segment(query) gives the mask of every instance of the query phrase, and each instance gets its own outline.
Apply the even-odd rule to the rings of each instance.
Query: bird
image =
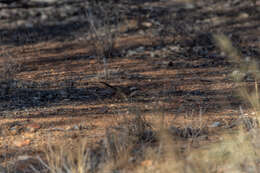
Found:
[[[137,94],[138,90],[138,88],[136,87],[127,87],[117,86],[113,86],[105,82],[99,82],[105,85],[107,87],[113,90],[115,96],[118,96],[120,98],[125,98],[123,99],[127,100],[131,97],[132,97]]]

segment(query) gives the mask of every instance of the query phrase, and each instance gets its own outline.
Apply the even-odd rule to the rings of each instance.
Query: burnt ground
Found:
[[[230,62],[229,58],[220,52],[213,38],[213,34],[223,33],[231,39],[234,45],[241,53],[242,57],[258,60],[260,44],[260,23],[259,2],[255,5],[245,1],[199,0],[191,3],[187,2],[150,0],[142,1],[129,1],[123,0],[117,2],[111,1],[110,3],[100,2],[104,9],[94,8],[95,20],[105,20],[100,10],[108,10],[107,24],[117,24],[115,54],[107,59],[106,67],[108,75],[106,80],[104,73],[104,63],[95,56],[94,48],[89,36],[89,23],[86,15],[89,9],[89,4],[84,1],[66,1],[43,3],[32,2],[24,5],[17,3],[0,7],[5,14],[1,22],[0,34],[1,42],[1,59],[2,73],[0,105],[0,162],[11,160],[19,155],[39,153],[47,142],[57,143],[66,141],[70,144],[85,136],[90,144],[97,141],[103,137],[106,129],[116,125],[124,115],[130,116],[139,112],[157,120],[163,114],[176,126],[183,126],[201,114],[204,122],[208,125],[219,121],[223,126],[231,120],[240,114],[240,107],[246,112],[251,112],[249,104],[236,95],[236,89],[240,84],[234,83],[230,76],[237,65]],[[139,89],[134,94],[126,98],[117,95],[113,89],[108,87],[100,82],[105,82],[112,86],[130,89]],[[249,78],[245,78],[243,82],[249,85],[255,82]]]

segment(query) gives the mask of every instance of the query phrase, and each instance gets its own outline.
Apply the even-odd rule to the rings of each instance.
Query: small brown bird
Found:
[[[123,99],[128,100],[129,98],[134,96],[134,94],[135,96],[138,90],[136,87],[128,87],[116,86],[112,86],[109,84],[105,82],[99,82],[101,83],[108,87],[109,88],[113,90],[115,96],[116,96],[120,98],[125,98]]]

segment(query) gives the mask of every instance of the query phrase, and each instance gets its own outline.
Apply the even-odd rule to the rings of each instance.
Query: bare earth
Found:
[[[190,5],[172,0],[168,1],[124,2],[115,4],[128,18],[125,25],[120,25],[121,31],[116,41],[116,48],[121,53],[107,60],[108,80],[104,76],[104,64],[93,55],[93,48],[86,39],[88,28],[87,24],[80,24],[73,27],[68,24],[61,26],[57,23],[57,33],[55,27],[41,26],[46,28],[44,36],[40,27],[32,27],[20,26],[16,28],[8,29],[8,19],[4,20],[3,29],[0,28],[2,41],[0,46],[1,64],[3,69],[7,58],[14,62],[23,64],[21,68],[12,79],[21,85],[6,96],[1,95],[0,102],[0,163],[12,160],[22,155],[33,155],[41,154],[45,145],[51,143],[66,143],[76,144],[81,138],[86,138],[90,144],[97,142],[105,135],[106,129],[116,126],[125,116],[132,116],[137,113],[142,113],[150,120],[158,120],[162,114],[166,115],[166,119],[169,124],[181,127],[201,117],[204,124],[209,126],[216,122],[220,122],[219,130],[226,126],[241,113],[240,107],[249,115],[253,114],[250,106],[236,95],[236,88],[240,85],[234,83],[230,77],[234,66],[225,55],[221,54],[212,37],[213,33],[225,33],[242,52],[242,56],[254,59],[259,58],[260,38],[260,14],[258,9],[259,1],[255,7],[250,3],[243,1],[234,4],[230,1],[213,0],[207,1],[199,0]],[[138,89],[134,95],[126,99],[115,94],[113,90],[100,82],[105,82],[111,86]],[[209,143],[216,139],[217,129],[201,144]],[[245,78],[245,83],[254,85],[254,81]],[[27,37],[29,32],[33,34],[25,42],[21,41]],[[158,31],[165,29],[166,37]]]

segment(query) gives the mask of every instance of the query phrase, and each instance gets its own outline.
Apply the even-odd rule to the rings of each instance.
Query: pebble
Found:
[[[144,22],[143,21],[142,26],[149,28],[152,27],[152,23],[148,22]]]
[[[169,46],[169,50],[177,52],[180,52],[180,47],[178,46]]]
[[[133,50],[128,50],[127,52],[127,56],[132,56],[136,54],[137,52]]]
[[[240,13],[238,17],[240,19],[247,19],[249,16],[249,14],[247,13]]]
[[[185,9],[190,10],[194,9],[195,7],[195,5],[191,3],[186,3],[184,7]]]
[[[213,128],[218,127],[222,124],[219,122],[215,122],[209,126],[209,127]]]
[[[145,48],[142,46],[139,47],[135,50],[138,52],[143,52]]]

